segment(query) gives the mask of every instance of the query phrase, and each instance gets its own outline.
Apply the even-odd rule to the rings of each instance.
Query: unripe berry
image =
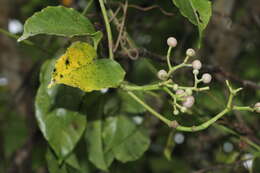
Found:
[[[194,49],[191,48],[187,49],[186,54],[186,55],[190,57],[194,57],[195,55],[196,54]]]
[[[181,112],[184,113],[188,110],[187,109],[186,107],[181,107]]]
[[[189,88],[185,90],[186,94],[188,95],[192,95],[192,89]]]
[[[192,66],[194,70],[197,69],[195,70],[200,70],[202,66],[201,61],[199,60],[195,60],[192,62]]]
[[[167,80],[168,79],[168,75],[166,71],[162,69],[163,70],[159,70],[157,74],[157,77],[162,80]]]
[[[193,69],[193,74],[196,75],[200,74],[199,73],[199,70],[195,69],[194,71]]]
[[[206,73],[202,75],[202,79],[203,83],[207,84],[211,82],[212,78],[212,76],[210,74]]]
[[[255,111],[258,113],[260,113],[260,102],[257,102],[254,107]]]
[[[174,84],[173,87],[174,90],[176,91],[178,88],[178,84]]]
[[[179,112],[176,108],[173,113],[174,115],[178,115],[179,113]]]
[[[180,95],[184,93],[184,90],[178,89],[176,92],[177,95]]]
[[[183,101],[182,105],[187,108],[188,108],[192,107],[195,101],[195,98],[192,96],[187,96],[186,98],[185,96],[185,101]]]
[[[176,38],[173,37],[169,37],[167,40],[167,42],[168,46],[172,47],[176,47],[177,46],[177,42]]]

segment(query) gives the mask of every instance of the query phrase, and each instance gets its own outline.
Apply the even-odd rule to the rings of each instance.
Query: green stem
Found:
[[[45,53],[49,55],[52,55],[52,53],[45,49],[39,46],[38,46],[34,43],[28,40],[24,40],[20,42],[26,45],[31,46],[40,50]],[[16,40],[20,37],[19,36],[15,34],[13,34],[9,32],[2,28],[0,28],[0,33],[1,33],[7,36]]]
[[[215,122],[226,114],[232,110],[228,108],[230,107],[226,107],[223,111],[219,113],[215,116],[207,121],[197,126],[188,127],[186,126],[177,125],[175,128],[179,131],[192,132],[199,131],[203,130],[207,128],[211,125],[215,123]],[[152,108],[136,96],[133,92],[129,91],[127,93],[135,100],[151,113],[151,114],[155,116],[165,123],[166,124],[171,127],[171,126],[174,121],[172,121],[166,118],[162,115],[157,112]],[[229,100],[231,100],[231,103],[234,95],[231,93],[230,92]]]
[[[104,3],[104,1],[103,0],[99,0],[100,5],[102,13],[104,20],[107,33],[108,40],[109,56],[110,59],[114,59],[113,48],[113,41],[111,29],[108,18]]]
[[[178,126],[176,129],[180,131],[191,132],[199,131],[203,130],[207,128],[214,123],[223,116],[229,112],[229,110],[228,109],[224,109],[223,111],[219,113],[215,116],[207,121],[197,126],[189,127],[182,126]]]
[[[162,88],[162,86],[166,86],[169,82],[173,82],[170,80],[168,80],[166,81],[153,84],[144,85],[142,86],[133,85],[129,85],[126,83],[121,84],[121,88],[125,90],[132,91],[136,90],[143,91],[158,90]]]
[[[244,111],[254,112],[254,109],[248,106],[233,106],[233,110]]]
[[[164,87],[163,90],[167,93],[175,100],[176,100],[176,98],[175,94],[172,93],[168,88]]]
[[[249,139],[245,137],[243,137],[236,132],[231,129],[228,128],[228,127],[215,123],[213,126],[213,127],[218,128],[218,129],[230,134],[231,134],[237,137],[251,146],[257,150],[260,151],[260,146],[255,143]]]
[[[178,89],[190,89],[194,91],[205,91],[210,89],[211,88],[207,86],[207,87],[196,88],[194,87],[190,87],[178,86]],[[167,87],[172,88],[173,88],[173,85],[169,84],[166,84]]]
[[[175,72],[177,70],[183,67],[191,67],[191,65],[190,64],[182,63],[178,65],[173,67],[169,70],[168,75],[169,76]]]
[[[172,48],[170,45],[167,52],[167,62],[169,70],[173,67],[172,66],[170,60],[170,56],[172,49]]]
[[[157,90],[161,89],[160,88],[159,84],[152,84],[148,85],[138,86],[133,85],[133,86],[125,84],[122,84],[121,87],[122,88],[128,91],[133,91],[135,90],[144,91]]]
[[[127,93],[135,100],[140,104],[146,109],[153,115],[165,123],[165,124],[170,125],[171,123],[172,122],[157,112],[144,102],[133,93],[134,92],[128,91]]]
[[[85,16],[87,12],[93,3],[93,0],[90,0],[87,5],[84,9],[82,13],[82,15],[84,15]]]
[[[17,40],[19,37],[20,36],[11,33],[1,28],[0,29],[0,33],[4,33],[2,34],[9,36],[7,37],[13,38]],[[32,42],[27,40],[25,40],[21,42],[30,46],[34,46],[36,45]]]

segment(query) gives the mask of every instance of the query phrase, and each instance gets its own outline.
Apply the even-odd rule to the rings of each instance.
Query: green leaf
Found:
[[[55,157],[54,153],[49,149],[48,149],[46,154],[46,158],[48,169],[50,173],[68,173],[73,172],[71,171],[72,169],[74,173],[80,171],[80,167],[77,159],[75,155],[76,154],[72,154],[67,157],[65,161],[60,164],[59,163],[59,159]],[[77,170],[79,171],[76,171]]]
[[[172,130],[169,134],[168,136],[166,145],[164,149],[164,155],[167,159],[168,160],[170,161],[172,159],[171,154],[172,156],[172,152],[175,146],[174,137],[175,132]]]
[[[111,151],[113,152],[116,159],[122,162],[126,162],[136,160],[142,156],[143,154],[148,148],[150,144],[150,140],[149,137],[145,131],[140,127],[136,126],[136,124],[130,119],[125,116],[121,115],[123,116],[112,117],[108,118],[105,123],[104,125],[103,136],[105,143],[105,152],[109,152]]]
[[[89,92],[95,90],[100,90],[106,88],[114,88],[118,86],[124,80],[125,72],[121,66],[115,61],[108,59],[95,59],[95,56],[90,56],[95,48],[90,49],[87,43],[80,42],[76,42],[70,46],[64,55],[63,55],[57,60],[52,77],[52,81],[50,86],[57,84],[63,84],[79,88],[84,91]]]
[[[18,42],[26,39],[29,37],[39,34],[43,34],[63,36],[71,37],[74,36],[91,35],[95,33],[95,30],[93,26],[89,20],[85,17],[75,10],[71,8],[67,8],[62,6],[57,6],[55,7],[49,7],[45,8],[39,12],[36,13],[32,16],[25,22],[23,35],[18,39]]]
[[[54,154],[53,154],[49,149],[46,154],[46,159],[48,167],[49,172],[52,173],[68,173],[66,167],[66,165],[64,164],[61,166],[60,167],[59,163],[58,159],[56,159]]]
[[[80,108],[80,101],[83,96],[83,92],[74,88],[70,88],[66,86],[57,86],[47,90],[47,84],[50,80],[51,76],[51,69],[53,69],[54,61],[53,61],[48,61],[43,65],[40,76],[40,79],[42,83],[37,93],[35,102],[36,116],[40,129],[44,136],[59,158],[64,159],[73,149],[81,137],[85,129],[86,125],[86,116],[78,112]]]
[[[198,26],[199,34],[201,40],[202,37],[202,33],[203,31],[206,27],[207,26],[211,16],[212,15],[211,2],[207,0],[172,0],[174,4],[178,7],[181,13],[184,17],[188,18],[190,22],[197,26]]]
[[[101,40],[103,37],[103,33],[99,31],[97,32],[93,35],[92,39],[94,43],[94,47],[96,51],[98,46],[98,45]]]
[[[112,152],[105,152],[103,147],[102,132],[102,124],[101,120],[96,120],[94,121],[89,123],[88,128],[87,126],[86,138],[88,149],[88,157],[91,162],[98,168],[107,171],[108,169],[108,168],[113,161],[114,157]]]

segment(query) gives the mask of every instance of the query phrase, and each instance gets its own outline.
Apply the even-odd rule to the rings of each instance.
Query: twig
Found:
[[[137,5],[131,4],[127,7],[136,9],[142,11],[146,12],[147,11],[149,11],[154,9],[158,9],[162,12],[161,13],[167,16],[174,16],[174,14],[166,11],[158,5],[154,5],[146,7],[142,7]],[[123,3],[119,2],[117,3],[121,4]]]
[[[108,40],[109,56],[110,59],[114,59],[113,48],[113,42],[112,33],[109,22],[106,10],[104,3],[104,1],[103,0],[99,0],[99,2],[101,9],[104,20],[107,33]]]
[[[119,31],[118,37],[116,43],[114,47],[113,52],[117,52],[116,51],[119,45],[122,35],[124,28],[126,18],[128,3],[128,1],[126,1],[124,6],[123,7],[123,16],[121,24]]]
[[[87,12],[90,8],[93,3],[94,0],[90,0],[89,2],[88,0],[88,4],[84,9],[82,13],[83,16],[85,16]]]

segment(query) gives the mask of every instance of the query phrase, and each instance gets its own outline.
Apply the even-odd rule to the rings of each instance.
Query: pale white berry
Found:
[[[192,96],[186,96],[184,101],[182,103],[183,106],[187,108],[188,108],[192,107],[195,101],[195,98]]]
[[[181,107],[181,112],[184,113],[188,110],[187,109],[186,107]]]
[[[179,113],[179,112],[176,108],[173,113],[174,115],[178,115]]]
[[[178,88],[178,84],[174,84],[173,87],[174,90],[176,91]]]
[[[195,69],[194,71],[193,69],[193,74],[196,75],[200,74],[199,73],[199,70]]]
[[[157,77],[162,80],[167,80],[168,79],[168,75],[166,71],[162,69],[163,70],[159,70],[157,74]]]
[[[178,89],[176,92],[177,95],[180,95],[184,93],[184,90]]]
[[[257,102],[254,107],[255,111],[258,113],[260,113],[260,102]]]
[[[172,47],[176,47],[177,46],[177,42],[176,38],[173,37],[169,37],[167,40],[167,42],[168,46]]]
[[[211,82],[212,78],[212,76],[208,73],[206,73],[202,75],[202,79],[203,83],[207,84]]]
[[[194,57],[195,55],[196,54],[194,49],[191,48],[187,49],[186,54],[186,55],[190,57]]]
[[[186,94],[188,95],[192,95],[192,89],[189,88],[185,90]]]
[[[195,60],[192,62],[192,66],[194,70],[197,69],[195,70],[200,70],[202,66],[202,64],[200,60]]]

